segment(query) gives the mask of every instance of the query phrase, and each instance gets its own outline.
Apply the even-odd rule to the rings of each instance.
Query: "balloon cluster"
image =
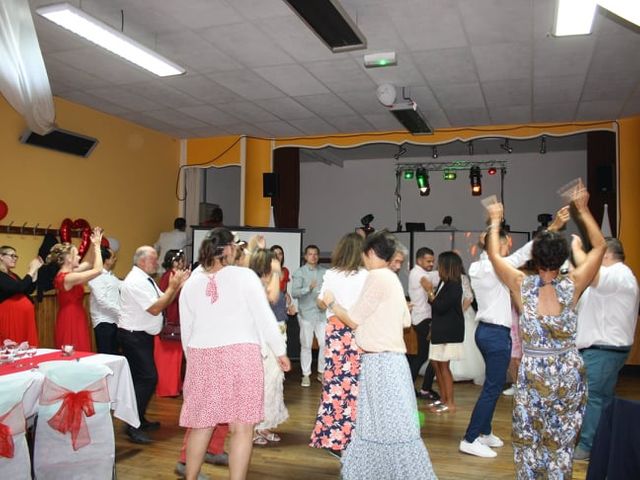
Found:
[[[80,218],[73,221],[66,217],[62,222],[59,231],[60,238],[63,243],[71,243],[72,231],[75,230],[81,230],[81,241],[78,250],[79,256],[82,258],[90,247],[92,230],[90,225],[87,220]],[[104,236],[101,241],[101,246],[109,249],[110,245],[109,240]]]

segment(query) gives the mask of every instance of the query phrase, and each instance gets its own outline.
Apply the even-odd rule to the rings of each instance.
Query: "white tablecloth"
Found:
[[[91,356],[80,358],[78,362],[100,364],[110,367],[114,374],[107,376],[107,384],[114,416],[136,428],[140,425],[134,388],[128,363],[125,357],[116,355],[96,354]],[[38,401],[44,380],[44,375],[36,369],[29,371],[25,371],[7,375],[5,377],[33,379],[33,381],[25,393],[23,401],[25,414],[27,418],[37,413]],[[50,349],[39,349],[35,356],[57,351]]]

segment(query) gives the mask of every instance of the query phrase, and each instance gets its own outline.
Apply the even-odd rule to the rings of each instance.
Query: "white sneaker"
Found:
[[[301,382],[301,386],[304,387],[309,387],[311,386],[310,377],[309,375],[303,375]]]
[[[503,447],[504,443],[500,438],[495,435],[491,433],[492,434],[486,435],[482,435],[482,434],[478,437],[481,443],[486,446],[494,448]]]
[[[463,439],[459,445],[459,450],[464,453],[480,457],[489,458],[496,457],[497,453],[492,450],[487,446],[481,443],[479,438],[477,438],[471,443]]]
[[[506,389],[502,392],[503,395],[508,396],[513,396],[515,393],[515,388],[512,384],[512,386]]]

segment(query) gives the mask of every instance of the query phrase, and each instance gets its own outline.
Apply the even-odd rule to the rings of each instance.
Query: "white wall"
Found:
[[[239,226],[240,219],[241,168],[238,166],[228,166],[220,168],[209,168],[205,170],[205,202],[217,204],[222,208],[224,216],[224,224],[231,226]]]
[[[331,251],[340,236],[360,225],[359,219],[366,213],[372,213],[375,217],[373,225],[377,230],[385,227],[396,230],[396,212],[394,206],[395,174],[395,160],[386,158],[369,160],[346,160],[342,168],[317,162],[302,162],[300,177],[300,227],[307,230],[303,238],[304,244],[315,243],[325,252]],[[481,155],[437,158],[440,163],[457,160],[474,161],[504,160],[508,161],[504,192],[507,221],[515,231],[532,231],[538,226],[537,215],[541,213],[554,213],[562,205],[556,190],[576,177],[586,178],[587,164],[585,151],[564,151],[544,154],[530,153],[503,155]],[[415,180],[401,180],[402,208],[402,222],[425,222],[428,229],[439,225],[444,215],[451,215],[455,226],[461,230],[481,230],[484,224],[484,209],[478,200],[492,194],[500,195],[500,175],[490,176],[484,170],[482,179],[483,193],[481,197],[471,197],[468,171],[459,171],[456,181],[443,181],[441,172],[431,172],[431,195],[420,198]]]

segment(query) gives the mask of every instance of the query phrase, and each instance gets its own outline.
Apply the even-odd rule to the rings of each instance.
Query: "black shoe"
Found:
[[[418,399],[419,398],[424,399],[428,401],[435,401],[440,399],[440,397],[438,393],[431,390],[425,392],[421,390],[417,392]]]
[[[150,437],[140,429],[135,428],[130,426],[126,427],[126,433],[129,439],[132,443],[141,444],[149,444],[153,442]]]
[[[145,419],[144,418],[141,422],[139,429],[146,432],[147,431],[155,431],[159,429],[161,425],[160,422],[156,421],[149,421]]]

